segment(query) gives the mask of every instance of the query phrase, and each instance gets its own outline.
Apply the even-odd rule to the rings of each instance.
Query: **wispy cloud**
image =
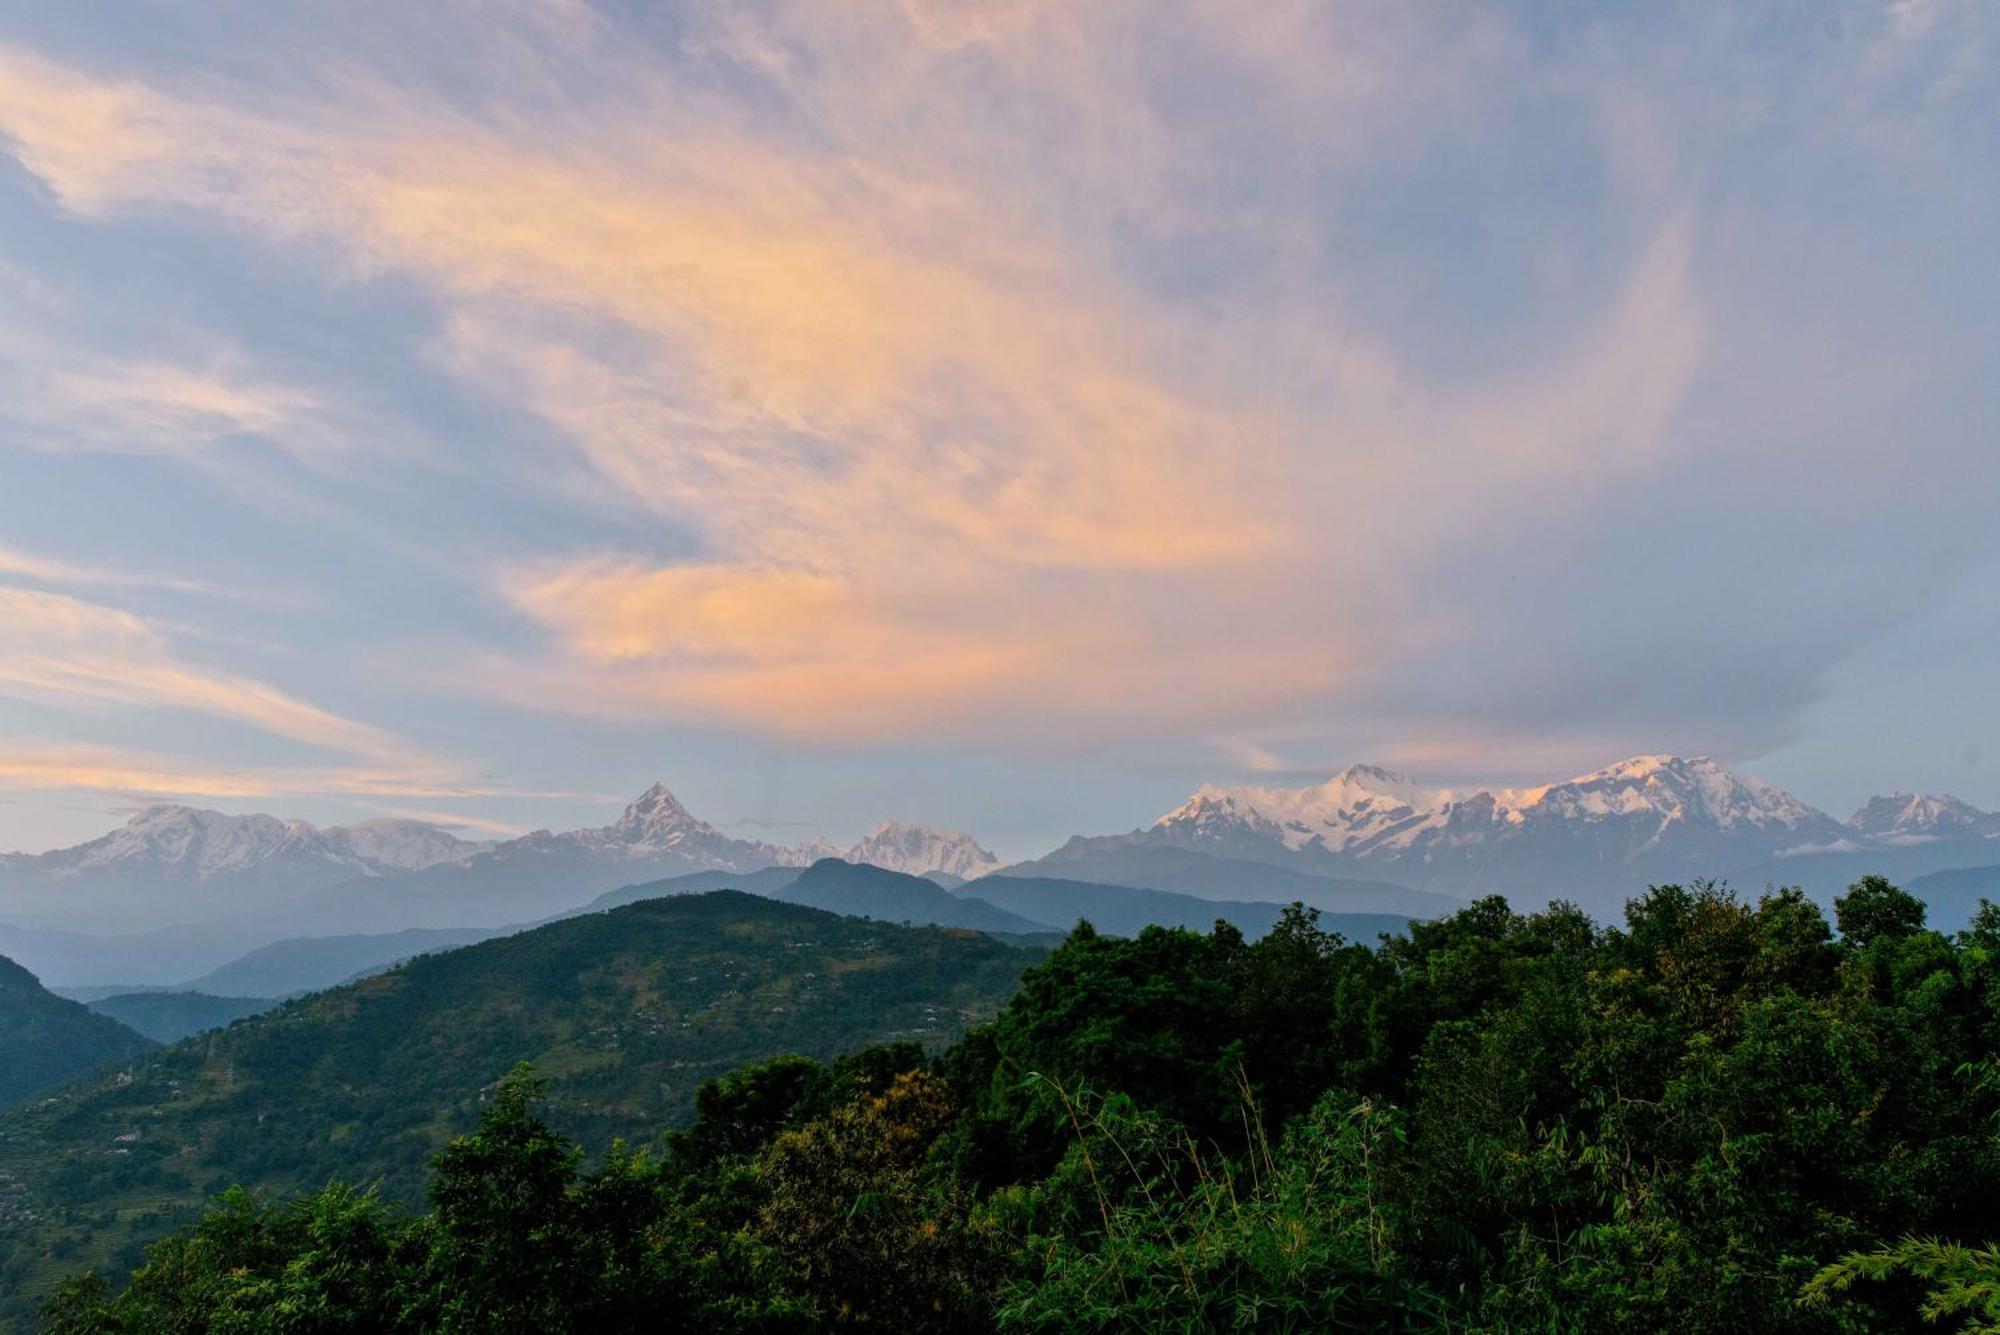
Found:
[[[779,4],[695,10],[658,46],[583,5],[506,11],[536,34],[430,11],[396,18],[410,47],[454,53],[448,80],[386,62],[330,62],[282,91],[219,77],[108,78],[25,51],[0,52],[0,129],[55,208],[105,227],[136,218],[223,229],[341,281],[386,279],[429,305],[424,368],[531,424],[614,498],[620,538],[536,531],[535,548],[463,559],[467,583],[517,616],[528,637],[453,665],[469,688],[541,708],[727,725],[823,742],[942,736],[1090,744],[1108,735],[1216,739],[1248,770],[1303,763],[1325,737],[1452,766],[1548,736],[1559,707],[1578,751],[1678,716],[1692,734],[1766,743],[1816,687],[1814,659],[1894,615],[1816,602],[1812,564],[1766,532],[1810,535],[1799,495],[1836,488],[1883,440],[1819,429],[1888,382],[1868,367],[1770,389],[1795,344],[1749,335],[1740,292],[1805,253],[1796,292],[1845,267],[1837,238],[1815,254],[1733,172],[1748,128],[1829,113],[1821,143],[1867,140],[1895,74],[1979,45],[1960,6],[1902,3],[1873,16],[1854,47],[1755,52],[1727,17],[1695,25],[1655,58],[1650,34],[1596,27],[1559,54],[1518,14],[1440,5],[1219,7],[889,3]],[[339,399],[227,354],[37,364],[43,419],[86,440],[315,439]],[[1743,666],[1724,632],[1759,621],[1694,615],[1723,541],[1675,534],[1697,550],[1649,561],[1646,514],[1723,514],[1777,603],[1816,608],[1793,653]],[[1808,482],[1745,466],[1734,401],[1761,381],[1772,434],[1811,465]],[[265,700],[257,726],[333,738],[332,725]],[[1635,719],[1631,694],[1666,703]],[[1730,507],[1763,496],[1757,523]]]
[[[150,589],[206,595],[221,595],[228,592],[209,582],[153,572],[125,571],[75,563],[30,553],[0,544],[0,574],[25,578],[42,583],[70,586]]]
[[[198,759],[112,746],[9,739],[0,748],[0,787],[18,790],[72,791],[174,800],[333,797],[364,803],[383,814],[505,834],[521,833],[524,827],[471,814],[403,806],[402,802],[504,798],[605,800],[601,795],[527,790],[479,783],[456,783],[427,778],[422,773],[344,765],[292,766],[261,764],[236,767],[206,764]],[[395,799],[400,805],[383,806],[379,799]]]
[[[56,593],[0,585],[0,691],[29,699],[97,705],[121,705],[180,709],[245,723],[274,736],[370,760],[410,763],[425,760],[420,751],[379,728],[336,715],[253,678],[191,666],[175,652],[156,628],[129,612]]]

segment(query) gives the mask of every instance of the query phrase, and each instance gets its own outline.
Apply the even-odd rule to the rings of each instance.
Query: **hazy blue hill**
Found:
[[[472,944],[500,934],[507,929],[460,928],[456,929],[412,929],[389,933],[297,938],[275,942],[257,949],[181,986],[180,990],[224,997],[284,997],[334,986],[426,953]]]
[[[925,878],[830,858],[815,863],[791,882],[770,892],[776,898],[838,913],[912,924],[923,923],[1021,935],[1051,930],[1054,925],[1002,909],[969,892],[954,893]]]
[[[52,989],[68,994],[87,991],[99,996],[151,987],[176,987],[263,944],[297,932],[280,929],[259,918],[247,917],[226,922],[196,923],[147,931],[98,936],[71,931],[18,928],[0,922],[0,954],[18,961]]]
[[[0,1106],[32,1098],[88,1072],[138,1056],[155,1046],[151,1041],[120,1022],[48,992],[31,973],[9,959],[0,956]]]
[[[1075,838],[1045,857],[1011,866],[967,885],[973,893],[982,893],[986,882],[993,879],[1049,878],[1160,889],[1221,901],[1301,902],[1329,913],[1384,914],[1423,919],[1441,917],[1463,907],[1463,902],[1446,894],[1418,890],[1390,882],[1318,876],[1273,864],[1221,857],[1181,848],[1142,843],[1126,835],[1100,838]]]
[[[1215,900],[1148,888],[1049,878],[989,877],[977,882],[977,893],[992,904],[1052,924],[1073,926],[1078,919],[1087,919],[1100,932],[1130,937],[1149,925],[1209,930],[1218,919],[1230,922],[1253,939],[1264,934],[1279,918],[1287,906],[1272,902]],[[1371,945],[1381,933],[1402,933],[1411,919],[1398,914],[1321,914],[1321,927],[1355,941]]]
[[[994,906],[982,897],[952,893],[930,876],[916,876],[828,857],[807,868],[771,867],[748,873],[707,871],[621,888],[598,897],[584,911],[597,911],[647,899],[731,889],[850,916],[874,918],[886,922],[958,927],[1028,938],[1051,930],[1051,924]]]
[[[1864,875],[1881,875],[1931,903],[1930,925],[1949,931],[1965,926],[1976,906],[1976,895],[1969,901],[1942,898],[1933,903],[1922,887],[1974,884],[1982,873],[1989,872],[1997,855],[1991,839],[1942,839],[1898,847],[1836,852],[1804,853],[1765,861],[1727,872],[1726,880],[1752,894],[1773,886],[1798,886],[1826,907]],[[1950,873],[1968,873],[1964,881],[1951,879]]]
[[[200,992],[151,990],[105,997],[88,1003],[89,1010],[114,1019],[157,1043],[170,1043],[266,1010],[277,1004],[277,999],[214,995]]]
[[[879,1041],[910,1038],[941,1044],[999,1009],[1035,955],[972,932],[861,921],[742,893],[661,897],[433,955],[155,1051],[135,1065],[131,1080],[100,1078],[67,1087],[56,1102],[0,1113],[0,1171],[24,1182],[48,1244],[84,1248],[78,1259],[135,1258],[137,1243],[168,1231],[229,1183],[287,1190],[321,1184],[331,1175],[384,1182],[392,1194],[414,1195],[428,1157],[452,1135],[473,1126],[484,1093],[517,1062],[530,1059],[548,1079],[553,1118],[595,1150],[619,1135],[642,1144],[685,1118],[698,1084],[745,1061],[788,1051],[826,1057]],[[115,1034],[114,1021],[47,997]]]
[[[580,911],[592,912],[605,910],[651,898],[732,889],[771,897],[797,879],[805,869],[799,867],[773,866],[746,873],[718,870],[703,871],[619,888],[602,894]]]
[[[2000,866],[1981,866],[1935,872],[1915,879],[1907,887],[1910,893],[1925,903],[1929,924],[1942,930],[1952,930],[1966,925],[1977,912],[1981,898],[2000,904]]]

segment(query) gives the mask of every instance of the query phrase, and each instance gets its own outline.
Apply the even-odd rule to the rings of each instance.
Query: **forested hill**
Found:
[[[686,1120],[698,1085],[748,1059],[786,1052],[825,1056],[885,1040],[914,1039],[938,1046],[997,1011],[1034,955],[967,931],[886,926],[729,891],[639,903],[439,954],[162,1049],[123,1075],[69,1088],[55,1105],[20,1109],[0,1118],[0,1170],[27,1184],[12,1206],[41,1216],[28,1232],[0,1221],[0,1244],[16,1252],[72,1246],[78,1259],[135,1257],[129,1243],[158,1236],[179,1216],[232,1182],[284,1191],[321,1185],[332,1175],[384,1184],[389,1193],[420,1197],[425,1162],[451,1136],[470,1129],[495,1082],[519,1061],[532,1060],[549,1081],[549,1114],[562,1128],[598,1148],[620,1135],[642,1143]]]
[[[585,1046],[547,1046],[551,1101],[541,1113],[532,1079],[512,1079],[486,1104],[481,1129],[437,1158],[425,1216],[407,1216],[341,1186],[288,1206],[230,1197],[192,1235],[163,1244],[123,1291],[79,1277],[47,1312],[51,1333],[237,1329],[577,1332],[899,1330],[1056,1332],[1164,1330],[1811,1333],[1995,1329],[2000,1302],[2000,911],[1985,908],[1962,934],[1926,930],[1921,903],[1873,880],[1840,899],[1837,938],[1818,906],[1792,891],[1747,904],[1718,889],[1660,887],[1634,903],[1617,930],[1563,907],[1525,917],[1490,899],[1371,949],[1345,944],[1298,913],[1252,944],[1226,923],[1208,934],[1152,928],[1125,940],[1080,930],[1031,971],[1001,1014],[930,1063],[914,1048],[878,1050],[833,1071],[791,1057],[761,1062],[704,1088],[695,1123],[657,1158],[605,1157],[587,1171],[546,1117],[575,1123]],[[359,1071],[319,1079],[332,1098]]]
[[[8,958],[0,957],[0,1108],[27,1099],[93,1070],[135,1056],[154,1046],[151,1041],[121,1023],[46,991],[32,974]]]

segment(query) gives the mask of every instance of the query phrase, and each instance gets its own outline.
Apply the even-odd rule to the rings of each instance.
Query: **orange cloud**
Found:
[[[34,747],[11,741],[0,754],[0,786],[28,790],[62,789],[178,798],[197,797],[261,797],[279,791],[264,777],[256,774],[182,767],[170,759],[101,747],[74,746]]]
[[[827,138],[816,150],[712,113],[699,95],[611,60],[635,92],[617,115],[476,122],[400,92],[349,88],[349,105],[237,107],[89,78],[15,55],[25,94],[0,94],[0,120],[27,166],[75,212],[196,211],[359,272],[414,279],[441,307],[440,365],[550,426],[623,500],[695,534],[699,554],[668,564],[640,552],[556,560],[499,574],[495,591],[546,634],[545,653],[479,668],[483,688],[557,707],[724,721],[801,736],[852,738],[952,730],[1015,709],[1061,719],[1224,722],[1319,696],[1438,633],[1448,614],[1399,599],[1414,571],[1460,550],[1493,512],[1555,508],[1649,466],[1700,351],[1701,318],[1687,279],[1692,223],[1670,212],[1611,310],[1549,365],[1470,387],[1429,385],[1324,308],[1273,293],[1269,309],[1230,318],[1154,297],[958,160],[964,109],[943,93],[959,55],[974,48],[1032,86],[1045,77],[1100,136],[1055,163],[1114,210],[1166,206],[1151,179],[1175,169],[1176,137],[1094,62],[1081,18],[1064,6],[947,8],[910,0],[853,17],[868,34],[911,38],[864,63],[841,59],[855,33],[803,6],[785,19],[821,58],[801,92]],[[1395,69],[1363,42],[1324,79],[1274,78],[1264,96],[1349,134],[1385,106]],[[709,36],[749,66],[795,75],[789,54],[751,19],[720,17]],[[1283,35],[1315,36],[1315,6],[1291,6],[1274,24]],[[1276,66],[1289,40],[1264,33],[1238,54]],[[1269,218],[1240,220],[1256,244],[1296,244]],[[60,124],[65,104],[96,132],[78,137]]]
[[[0,787],[21,790],[67,790],[166,798],[247,798],[306,795],[407,800],[429,800],[495,797],[602,798],[598,795],[523,791],[489,786],[428,782],[418,775],[347,767],[218,767],[155,753],[84,744],[42,744],[10,740],[0,754]],[[503,832],[519,832],[515,827],[474,817],[431,812],[397,811],[413,818]]]

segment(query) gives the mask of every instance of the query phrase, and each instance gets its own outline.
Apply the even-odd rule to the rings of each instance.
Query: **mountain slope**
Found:
[[[102,1250],[167,1231],[225,1182],[284,1189],[320,1184],[330,1175],[384,1181],[391,1194],[411,1196],[432,1151],[473,1124],[483,1094],[518,1061],[532,1060],[547,1079],[553,1120],[597,1149],[618,1135],[643,1144],[687,1115],[696,1086],[744,1061],[790,1051],[825,1056],[890,1039],[942,1042],[998,1009],[1033,956],[974,933],[858,921],[754,896],[724,892],[650,900],[435,955],[183,1042],[140,1060],[129,1082],[102,1078],[66,1088],[55,1103],[0,1114],[0,1170],[27,1184],[26,1203],[53,1233],[118,1211],[123,1234],[104,1229],[92,1244]]]
[[[1904,888],[1926,904],[1928,925],[1949,931],[1967,925],[1979,910],[1981,899],[2000,905],[2000,865],[1982,867],[1958,868],[1934,872],[1909,881]]]
[[[1001,910],[977,897],[951,893],[927,877],[914,876],[874,866],[825,857],[808,868],[771,867],[751,873],[704,872],[621,888],[598,897],[581,912],[592,912],[649,899],[722,890],[736,890],[845,915],[913,925],[943,926],[1019,935],[1047,932],[1049,925]]]
[[[150,986],[174,986],[195,975],[207,972],[273,939],[290,934],[280,924],[246,917],[108,935],[53,929],[23,929],[0,924],[0,953],[16,959],[52,988],[69,989],[115,982],[127,991]]]
[[[774,866],[747,873],[706,871],[623,887],[600,895],[578,912],[598,912],[647,899],[676,895],[704,893],[728,889],[774,897],[776,892],[795,881],[805,869],[800,867]]]
[[[31,973],[10,960],[0,956],[0,1106],[18,1103],[98,1068],[137,1057],[154,1046],[152,1042],[121,1023],[46,991]]]
[[[1219,920],[1229,921],[1253,939],[1264,934],[1282,915],[1287,905],[1271,902],[1214,900],[1154,889],[1048,878],[993,876],[977,883],[977,893],[994,906],[1066,929],[1084,918],[1103,934],[1133,937],[1146,926],[1183,927],[1206,932]],[[1371,943],[1383,932],[1398,933],[1406,929],[1410,919],[1397,914],[1322,914],[1320,926],[1355,941]]]
[[[960,927],[978,931],[1026,934],[1049,931],[1051,926],[996,907],[970,891],[951,892],[925,878],[830,858],[819,861],[788,884],[768,892],[775,898],[833,912],[891,922]]]
[[[177,990],[227,997],[284,997],[334,986],[423,954],[474,943],[496,934],[490,929],[415,929],[402,932],[290,939],[263,946],[200,977],[182,983]]]

